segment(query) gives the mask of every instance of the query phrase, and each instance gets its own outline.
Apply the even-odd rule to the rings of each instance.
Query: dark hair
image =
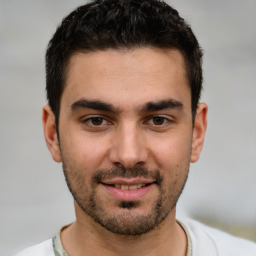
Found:
[[[56,31],[49,43],[46,55],[46,86],[48,103],[55,115],[57,128],[58,130],[58,122],[61,96],[64,89],[66,71],[69,59],[75,52],[89,52],[111,48],[113,49],[132,48],[147,46],[163,49],[168,49],[175,48],[181,51],[184,57],[185,61],[187,76],[191,90],[192,114],[193,118],[195,115],[202,87],[202,52],[197,40],[190,27],[179,15],[177,11],[162,1],[156,0],[97,0],[79,7],[68,15],[62,22]]]

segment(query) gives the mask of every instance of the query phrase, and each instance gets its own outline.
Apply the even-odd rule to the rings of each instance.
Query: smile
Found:
[[[114,184],[112,185],[108,185],[110,186],[121,189],[122,190],[134,190],[139,189],[145,186],[149,185],[150,184],[145,184],[125,185],[118,184]],[[104,184],[107,185],[109,184]]]
[[[149,182],[149,180],[145,180],[142,182],[137,182],[139,181],[135,179],[133,180],[115,180],[109,181],[105,183],[106,182],[101,182],[100,184],[105,188],[110,196],[115,198],[116,199],[124,201],[135,201],[139,200],[148,194],[153,188],[156,185],[154,181]]]

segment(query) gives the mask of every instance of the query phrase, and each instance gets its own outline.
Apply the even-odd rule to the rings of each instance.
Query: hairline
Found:
[[[182,56],[183,62],[182,62],[185,73],[184,72],[187,84],[189,86],[191,98],[191,112],[192,110],[192,86],[190,85],[189,76],[189,72],[188,61],[186,57],[186,56],[182,50],[175,46],[165,47],[159,47],[145,44],[145,45],[132,46],[112,47],[108,47],[101,49],[102,48],[88,49],[80,49],[72,51],[71,52],[68,57],[64,64],[63,69],[63,81],[60,98],[59,105],[59,111],[60,109],[60,105],[62,96],[66,86],[67,86],[67,82],[70,69],[70,62],[72,58],[76,55],[81,54],[87,54],[104,51],[113,50],[119,52],[126,52],[133,51],[138,49],[147,48],[152,49],[158,51],[165,52],[167,55],[169,50],[177,50]]]

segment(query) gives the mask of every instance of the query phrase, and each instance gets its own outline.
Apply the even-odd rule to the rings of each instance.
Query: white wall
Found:
[[[74,217],[72,199],[65,184],[60,165],[53,163],[44,143],[41,122],[41,107],[45,103],[44,82],[44,53],[48,41],[63,17],[84,1],[51,0],[8,0],[0,0],[0,125],[0,150],[1,162],[0,185],[0,217],[1,221],[0,238],[0,255],[11,255],[22,248],[50,237],[64,224],[72,221]],[[231,223],[239,223],[256,226],[256,107],[256,27],[256,0],[233,1],[178,0],[180,1],[169,1],[176,7],[192,26],[205,51],[204,64],[204,87],[203,100],[209,104],[209,123],[207,136],[200,162],[192,165],[189,181],[180,201],[180,210],[192,216],[206,216]]]

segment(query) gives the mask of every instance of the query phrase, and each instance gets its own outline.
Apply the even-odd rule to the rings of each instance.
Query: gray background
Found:
[[[1,221],[0,236],[0,255],[10,255],[25,247],[49,238],[63,225],[74,220],[73,204],[62,174],[61,165],[53,162],[44,142],[41,121],[41,107],[45,104],[44,79],[44,53],[48,41],[63,17],[84,1],[51,0],[0,0],[0,117],[0,154],[1,158],[0,195],[0,217]],[[240,225],[256,229],[256,102],[255,76],[256,72],[256,0],[217,0],[213,1],[197,0],[170,1],[192,26],[205,52],[204,63],[204,85],[203,100],[209,104],[209,124],[204,149],[199,162],[192,165],[189,180],[179,204],[179,212],[196,218],[207,219],[233,226]]]

